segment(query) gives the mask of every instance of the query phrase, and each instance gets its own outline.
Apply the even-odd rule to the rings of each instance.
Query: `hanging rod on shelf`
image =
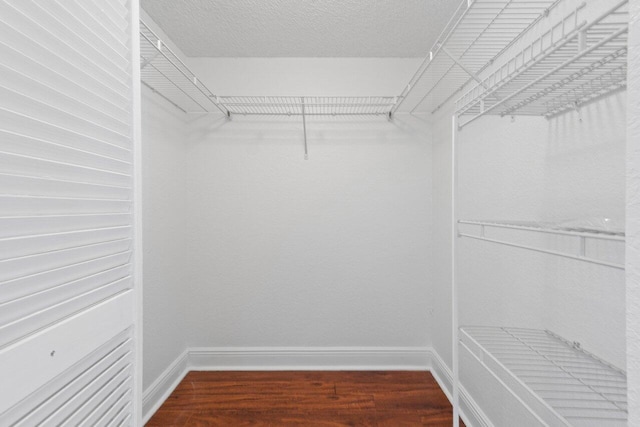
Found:
[[[403,106],[413,113],[426,106],[432,114],[471,82],[499,56],[520,39],[527,30],[546,17],[562,0],[541,0],[534,2],[527,0],[507,0],[499,2],[492,0],[462,0],[460,5],[439,36],[426,57],[402,92],[398,102],[392,109],[393,115]]]
[[[523,222],[519,223],[515,222],[481,221],[471,220],[458,220],[459,225],[477,226],[476,232],[458,232],[458,237],[469,238],[532,251],[549,254],[571,259],[578,260],[600,265],[618,269],[625,269],[624,264],[601,259],[590,256],[587,252],[587,241],[595,240],[621,242],[625,241],[624,233],[586,227],[570,227],[545,223]],[[578,250],[574,253],[567,250],[558,250],[525,244],[503,238],[499,239],[488,236],[486,230],[490,228],[498,228],[545,234],[565,236],[578,239]]]
[[[565,19],[524,48],[456,101],[456,114],[461,117],[459,129],[485,115],[535,115],[550,118],[567,111],[575,109],[588,102],[626,87],[628,15],[628,0],[622,0],[590,24],[579,24],[567,32]]]

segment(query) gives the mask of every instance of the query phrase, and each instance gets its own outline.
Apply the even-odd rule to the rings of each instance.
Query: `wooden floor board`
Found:
[[[355,426],[415,426],[448,427],[452,425],[452,414],[451,405],[431,374],[427,372],[397,371],[286,371],[282,372],[190,372],[147,423],[147,427],[252,426],[316,426],[320,427]]]

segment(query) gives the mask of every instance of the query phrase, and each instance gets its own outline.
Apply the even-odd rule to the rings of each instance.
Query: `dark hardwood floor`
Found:
[[[452,409],[446,397],[431,374],[426,372],[388,371],[343,371],[339,372],[321,371],[297,371],[293,372],[190,372],[146,425],[150,427],[164,426],[325,426],[415,426],[448,427],[452,426]]]

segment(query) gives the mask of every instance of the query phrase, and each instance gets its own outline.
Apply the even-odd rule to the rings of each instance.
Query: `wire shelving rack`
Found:
[[[400,107],[413,113],[426,111],[435,112],[445,103],[456,96],[466,85],[474,80],[479,80],[478,74],[487,69],[499,55],[511,46],[531,27],[544,17],[561,0],[541,0],[533,2],[529,0],[506,0],[502,1],[488,0],[463,0],[455,13],[410,81],[401,94],[399,102],[392,110],[394,114]]]
[[[383,115],[388,116],[398,97],[388,96],[348,97],[272,96],[223,96],[218,99],[232,114],[248,115],[295,116],[305,115],[310,116],[362,116]]]
[[[184,112],[204,112],[219,111],[228,116],[230,112],[217,101],[216,97],[160,38],[141,20],[140,25],[140,52],[141,82],[179,109]]]
[[[356,97],[336,96],[332,97],[302,96],[216,96],[153,31],[144,22],[140,21],[141,67],[141,82],[150,88],[183,112],[204,112],[219,111],[230,118],[232,114],[243,115],[297,116],[389,116],[392,109],[398,102],[399,96],[362,96]]]
[[[568,31],[565,21],[559,23],[534,41],[457,100],[455,108],[460,119],[459,127],[463,127],[485,114],[500,115],[535,115],[550,118],[569,110],[578,108],[588,101],[602,97],[626,86],[628,14],[628,1],[624,0],[618,3],[604,14],[588,25],[579,25]]]
[[[471,226],[475,229],[464,232],[458,230],[458,236],[478,240],[544,253],[619,269],[624,269],[624,263],[602,259],[589,252],[589,241],[607,241],[624,243],[625,239],[624,232],[576,226],[570,227],[550,223],[518,222],[482,221],[474,220],[458,220],[459,225]],[[564,246],[559,249],[552,249],[548,247],[521,243],[521,239],[514,239],[503,237],[493,237],[488,233],[488,229],[503,229],[540,234],[563,236],[576,240],[575,251],[571,251]]]
[[[504,384],[546,425],[553,426],[600,427],[619,427],[626,426],[627,413],[626,384],[625,372],[583,350],[578,343],[572,343],[548,330],[541,330],[507,327],[469,326],[460,328],[460,345],[474,356],[476,360]]]

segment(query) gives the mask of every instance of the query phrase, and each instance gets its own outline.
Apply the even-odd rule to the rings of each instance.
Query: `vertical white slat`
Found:
[[[132,116],[131,120],[132,126],[134,177],[133,183],[134,195],[133,215],[134,219],[134,230],[133,281],[139,285],[134,288],[134,331],[135,341],[134,366],[138,367],[134,374],[133,380],[132,403],[132,415],[123,417],[119,425],[142,425],[143,411],[143,385],[142,368],[143,338],[142,334],[143,316],[142,308],[143,304],[143,237],[142,214],[142,135],[141,118],[142,104],[141,95],[140,42],[140,9],[139,0],[129,0],[130,16],[130,28],[132,75]]]

